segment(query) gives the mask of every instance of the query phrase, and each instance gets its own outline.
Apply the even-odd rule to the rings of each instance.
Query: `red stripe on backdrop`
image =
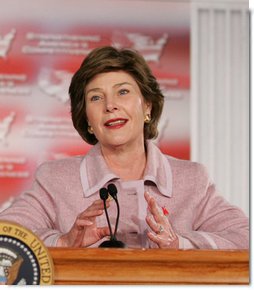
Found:
[[[0,205],[5,201],[12,197],[14,197],[20,194],[25,190],[27,189],[27,190],[31,188],[32,178],[27,179],[11,178],[3,178],[5,179],[1,179],[1,192],[2,190],[0,197]]]
[[[179,159],[190,160],[190,141],[188,140],[176,140],[178,141],[174,141],[165,143],[161,143],[160,142],[159,147],[164,154],[167,154]]]

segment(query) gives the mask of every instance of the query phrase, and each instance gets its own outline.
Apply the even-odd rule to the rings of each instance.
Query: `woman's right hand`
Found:
[[[100,240],[104,237],[110,235],[109,227],[104,227],[98,228],[96,224],[96,218],[104,213],[104,206],[102,200],[96,200],[84,211],[78,215],[70,231],[59,238],[57,242],[57,247],[87,247],[95,243]],[[109,207],[111,201],[107,200],[106,202],[106,206]]]

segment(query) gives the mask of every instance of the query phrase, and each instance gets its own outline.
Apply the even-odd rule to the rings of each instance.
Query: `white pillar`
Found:
[[[249,202],[249,18],[248,1],[242,0],[204,1],[191,1],[191,159],[202,163],[206,165],[221,195],[234,204],[242,208],[248,216]]]

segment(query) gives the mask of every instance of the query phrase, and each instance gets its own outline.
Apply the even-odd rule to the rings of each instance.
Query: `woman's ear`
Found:
[[[150,102],[146,102],[145,105],[145,110],[146,114],[150,114],[151,116],[152,107],[152,103]]]

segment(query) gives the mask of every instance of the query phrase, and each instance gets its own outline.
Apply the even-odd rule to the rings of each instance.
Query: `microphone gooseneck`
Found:
[[[114,236],[116,236],[118,227],[120,213],[120,209],[119,204],[117,197],[117,189],[115,185],[111,183],[111,184],[108,185],[108,191],[111,196],[112,196],[116,203],[117,207],[117,215],[116,224],[114,232]]]
[[[110,232],[110,239],[113,240],[114,238],[114,237],[111,226],[109,219],[109,218],[106,205],[106,201],[108,197],[109,193],[108,195],[108,190],[105,188],[101,188],[99,192],[100,194],[100,198],[103,200],[105,213]]]
[[[126,248],[126,245],[121,241],[117,240],[116,236],[117,232],[118,225],[120,213],[120,209],[119,204],[117,198],[117,189],[115,185],[113,184],[109,184],[107,189],[105,188],[101,188],[99,192],[100,192],[100,197],[103,201],[104,203],[104,207],[106,215],[107,221],[109,227],[110,233],[110,240],[105,241],[100,244],[99,247],[116,248]],[[108,197],[108,193],[109,194],[112,196],[116,203],[117,207],[117,217],[115,230],[113,235],[112,231],[111,226],[109,219],[107,210],[106,205],[106,201]]]

